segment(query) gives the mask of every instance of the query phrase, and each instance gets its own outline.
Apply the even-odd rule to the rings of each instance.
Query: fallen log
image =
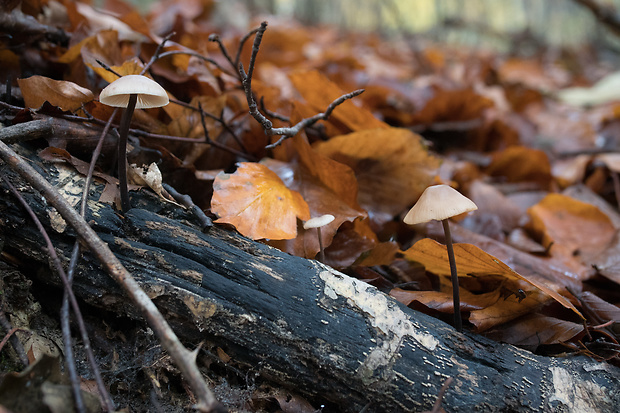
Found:
[[[450,325],[405,307],[373,287],[313,261],[291,256],[216,225],[203,233],[190,214],[173,204],[163,203],[147,192],[132,194],[134,207],[123,218],[109,205],[96,202],[105,185],[99,183],[92,192],[87,220],[141,285],[188,347],[200,344],[220,347],[237,363],[258,373],[263,379],[302,394],[317,406],[324,405],[324,411],[360,412],[406,412],[430,409],[447,377],[455,378],[445,395],[443,405],[447,411],[519,412],[540,411],[615,411],[620,404],[620,368],[581,356],[562,358],[541,357],[513,346],[497,343],[471,333],[457,333]],[[0,207],[3,211],[0,226],[5,253],[47,266],[47,255],[41,249],[40,236],[7,190],[0,193]],[[91,254],[85,252],[75,276],[75,293],[87,302],[121,314],[140,317],[120,288],[111,280]],[[35,191],[21,183],[22,193],[47,227],[61,259],[68,260],[75,235]],[[69,166],[42,162],[32,156],[31,161],[69,200],[80,196],[82,177]],[[15,182],[21,182],[5,164],[1,171]],[[50,282],[55,280],[37,278],[34,282]]]

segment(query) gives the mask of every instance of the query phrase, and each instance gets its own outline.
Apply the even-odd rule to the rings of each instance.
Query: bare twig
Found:
[[[249,38],[260,30],[260,27],[249,32],[240,40],[237,52],[234,63],[234,67],[237,72],[239,67],[241,56],[242,51],[245,44]]]
[[[117,72],[108,65],[105,63],[97,59],[95,59],[98,64],[104,69],[109,72],[115,75],[119,78],[123,76]]]
[[[213,222],[198,206],[194,204],[190,196],[188,195],[181,194],[168,184],[162,183],[163,187],[175,200],[188,209],[193,213],[198,220],[200,224],[203,231],[207,228],[213,227]]]
[[[257,56],[264,33],[267,28],[267,22],[262,22],[260,28],[257,29],[247,73],[245,71],[242,64],[239,64],[239,73],[248,104],[249,112],[262,126],[266,135],[271,136],[282,136],[277,142],[266,146],[267,149],[274,148],[282,143],[286,139],[294,136],[299,133],[302,129],[312,125],[320,120],[327,120],[335,108],[347,100],[357,96],[364,92],[363,88],[341,96],[332,102],[325,111],[309,118],[304,119],[292,127],[273,128],[273,123],[258,110],[258,106],[252,90],[251,82]]]
[[[198,401],[196,408],[205,412],[217,412],[224,411],[204,380],[195,362],[196,352],[189,350],[183,346],[160,312],[148,296],[141,288],[133,276],[128,272],[106,244],[97,235],[94,231],[53,186],[34,170],[31,166],[4,143],[0,142],[0,157],[11,167],[44,196],[47,201],[54,207],[68,224],[72,226],[81,239],[89,248],[94,256],[98,258],[107,272],[124,290],[142,313],[157,335],[160,341],[194,391]]]
[[[141,72],[140,75],[144,75],[150,68],[160,56],[161,51],[167,41],[176,34],[175,32],[171,32],[163,38],[161,42],[158,45],[155,51],[155,52],[150,60],[145,66]]]
[[[0,308],[0,324],[7,332],[4,338],[0,344],[0,351],[6,343],[6,340],[9,340],[18,357],[25,368],[29,365],[29,361],[23,346],[17,337],[13,335],[15,331],[21,331],[22,329],[13,327],[7,317],[3,309]]]
[[[217,43],[219,47],[222,54],[225,58],[228,61],[235,71],[237,71],[238,67],[235,63],[231,58],[225,46],[222,42],[220,36],[217,34],[211,34],[208,38],[209,41]]]

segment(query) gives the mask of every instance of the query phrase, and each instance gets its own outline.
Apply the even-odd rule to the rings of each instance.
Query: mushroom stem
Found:
[[[319,262],[323,263],[325,259],[324,253],[322,240],[321,229],[320,227],[317,227],[318,240],[319,246],[319,256],[318,258]]]
[[[460,307],[459,284],[453,246],[448,219],[444,219],[442,222],[445,235],[447,249],[451,274],[451,280],[453,288],[453,300],[454,322],[455,327],[458,332],[462,331],[462,323]]]
[[[137,100],[137,94],[131,94],[129,98],[128,104],[122,115],[119,130],[118,153],[117,157],[118,167],[118,173],[121,203],[121,208],[123,213],[127,212],[131,207],[128,193],[127,172],[127,156],[126,152],[129,129],[133,112],[135,108]]]

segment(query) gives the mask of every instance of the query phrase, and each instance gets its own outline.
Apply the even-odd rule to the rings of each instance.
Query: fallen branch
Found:
[[[267,28],[267,22],[262,22],[260,28],[256,30],[256,35],[254,41],[250,60],[247,73],[244,69],[243,64],[239,63],[238,70],[249,108],[249,112],[261,125],[265,133],[269,136],[282,136],[279,140],[265,147],[265,148],[270,149],[274,148],[281,144],[285,139],[293,137],[298,134],[301,130],[312,125],[321,120],[328,120],[335,108],[347,100],[357,96],[364,92],[363,88],[343,95],[332,102],[324,112],[302,120],[292,127],[273,128],[273,122],[259,111],[257,102],[253,93],[251,83],[257,56],[264,33]]]
[[[346,276],[317,262],[289,255],[216,226],[207,231],[158,215],[161,205],[154,195],[136,193],[145,209],[131,209],[121,222],[108,205],[98,204],[94,224],[99,236],[106,242],[125,267],[131,269],[140,285],[154,298],[179,336],[188,342],[203,343],[207,350],[224,349],[234,368],[272,384],[299,392],[318,408],[322,404],[332,411],[358,413],[366,407],[365,413],[432,410],[447,378],[453,376],[453,382],[442,397],[446,411],[517,412],[546,411],[613,411],[620,402],[620,393],[611,391],[620,379],[620,368],[581,356],[558,358],[544,357],[467,332],[460,334],[443,322],[407,308],[370,285]],[[123,315],[138,316],[126,297],[95,264],[93,255],[84,254],[82,267],[76,273],[76,292],[89,303]],[[23,217],[6,215],[1,223],[8,252],[47,265],[46,257],[30,257],[30,251],[39,250],[38,242],[28,227],[16,232],[9,229],[23,221]],[[67,235],[55,233],[54,246],[67,257],[71,252],[72,243]],[[48,168],[50,177],[66,173],[72,168],[59,165],[38,164],[39,168]],[[21,212],[11,207],[12,197],[0,192],[0,201],[7,211]],[[185,222],[195,222],[191,214],[180,209],[174,213]],[[38,194],[24,191],[35,204]],[[52,282],[51,277],[42,277],[35,282]]]

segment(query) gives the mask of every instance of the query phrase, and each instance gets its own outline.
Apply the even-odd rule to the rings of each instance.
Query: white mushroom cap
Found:
[[[309,219],[309,220],[304,222],[303,227],[304,229],[308,229],[320,227],[324,226],[332,222],[335,218],[332,214],[327,214],[322,216]]]
[[[436,220],[440,221],[466,212],[477,210],[478,208],[475,203],[448,185],[437,185],[426,188],[415,205],[411,209],[403,219],[405,223],[410,225],[428,222],[432,220]]]
[[[136,109],[144,109],[164,106],[169,103],[169,99],[165,90],[156,82],[145,76],[139,75],[127,75],[120,78],[111,83],[101,91],[99,98],[100,102],[109,106],[118,107],[127,107],[130,94],[138,94],[137,98]]]

